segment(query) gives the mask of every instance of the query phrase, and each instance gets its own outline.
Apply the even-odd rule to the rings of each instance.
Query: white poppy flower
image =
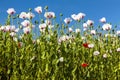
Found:
[[[45,22],[47,25],[51,25],[52,23],[50,20],[46,19]]]
[[[34,18],[35,16],[32,12],[28,12],[27,14],[27,18],[30,19]]]
[[[107,58],[108,57],[107,54],[103,54],[103,58]]]
[[[12,37],[16,36],[16,33],[15,32],[11,32],[10,35]]]
[[[44,24],[40,24],[39,27],[40,29],[45,28],[47,27],[46,23],[42,23]]]
[[[65,36],[64,36],[60,37],[61,42],[62,41],[65,41],[65,39],[66,41]]]
[[[77,15],[79,19],[79,20],[84,18],[86,15],[87,14],[82,13],[78,13],[78,15]]]
[[[47,26],[46,23],[42,23],[44,24],[40,24],[39,27],[40,31],[43,32],[44,32]]]
[[[25,34],[29,34],[31,30],[31,28],[29,27],[25,27],[24,29],[23,27],[23,31]]]
[[[68,31],[71,32],[74,30],[72,28],[68,28]]]
[[[107,18],[103,17],[99,20],[101,23],[106,23],[106,19]]]
[[[68,24],[73,20],[70,18],[65,18],[64,21],[67,25]]]
[[[0,31],[5,31],[6,26],[5,28],[5,26],[1,26],[0,29]]]
[[[25,12],[21,12],[19,16],[19,18],[23,19],[27,18],[27,13]]]
[[[92,26],[94,23],[95,22],[91,20],[87,20],[87,22],[86,22],[88,26]]]
[[[120,48],[117,48],[117,52],[120,52]]]
[[[119,30],[115,33],[118,35],[120,35],[120,30]]]
[[[107,31],[111,29],[112,27],[112,25],[111,25],[107,23],[102,26],[103,30]]]
[[[78,33],[80,32],[80,29],[76,28],[78,29],[75,29],[75,32]]]
[[[45,12],[44,17],[46,18],[50,18],[48,19],[53,18],[55,17],[55,13],[53,12]]]
[[[91,30],[91,34],[94,35],[96,34],[96,31],[95,30]]]
[[[72,19],[76,21],[77,19],[78,21],[77,16],[76,14],[72,14],[71,17],[74,18]]]
[[[37,13],[41,14],[42,12],[42,8],[43,7],[39,6],[34,9]]]
[[[87,23],[83,23],[83,28],[87,28],[88,27]]]
[[[62,41],[66,41],[70,39],[70,37],[66,35],[64,35],[60,37],[58,41],[60,44]]]
[[[62,42],[63,41],[65,41],[69,38],[65,35],[61,37]]]
[[[28,20],[23,20],[25,21],[21,22],[21,25],[25,27],[26,27],[30,26],[30,21]]]
[[[88,44],[88,48],[93,48],[94,46],[94,44]]]
[[[15,26],[13,25],[6,25],[8,26],[4,26],[4,29],[7,33],[9,31],[13,31],[14,33],[15,29]]]
[[[83,36],[81,37],[83,41],[84,40],[87,38]]]
[[[59,59],[60,62],[63,62],[64,60],[63,56],[62,58],[61,56]]]
[[[98,55],[101,53],[98,51],[94,51],[93,55],[97,56]]]
[[[11,15],[15,14],[17,12],[13,9],[15,8],[9,8],[7,11],[8,14]]]
[[[78,21],[82,19],[86,16],[84,13],[79,13],[76,15],[77,14],[72,14],[71,17],[76,21]]]
[[[66,35],[65,38],[67,40],[71,39],[70,38],[70,37]]]
[[[54,25],[48,25],[49,30],[50,29],[54,28]]]
[[[11,31],[11,27],[12,26],[8,25],[6,27],[5,25],[5,30],[6,32]]]

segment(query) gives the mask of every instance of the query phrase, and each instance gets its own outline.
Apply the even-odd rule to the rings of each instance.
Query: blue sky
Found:
[[[22,11],[28,11],[29,7],[30,8],[34,9],[35,7],[40,6],[44,7],[44,6],[48,5],[49,9],[49,11],[51,11],[55,12],[58,17],[60,13],[63,13],[64,14],[63,18],[68,17],[72,16],[71,15],[71,14],[76,13],[76,14],[80,12],[82,12],[86,14],[86,18],[84,19],[90,19],[95,21],[95,24],[98,24],[99,23],[99,19],[102,17],[106,17],[108,23],[109,22],[110,22],[114,24],[120,25],[120,0],[0,0],[0,23],[6,22],[5,21],[5,20],[7,16],[6,10],[9,8],[13,8],[15,9],[17,13],[15,14],[19,14]]]

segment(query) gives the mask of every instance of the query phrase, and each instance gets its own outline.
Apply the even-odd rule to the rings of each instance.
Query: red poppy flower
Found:
[[[86,63],[82,63],[81,66],[85,68],[86,67],[89,65]]]
[[[86,48],[88,48],[88,43],[84,43],[83,46]]]

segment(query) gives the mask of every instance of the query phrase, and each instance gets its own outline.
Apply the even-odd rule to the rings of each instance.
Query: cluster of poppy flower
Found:
[[[23,19],[22,23],[21,21],[21,26],[23,26],[23,31],[25,34],[29,34],[31,31],[33,27],[34,29],[35,25],[33,25],[30,21],[31,19],[35,17],[35,15],[31,12],[22,12],[19,14],[19,18]],[[55,18],[55,13],[53,12],[45,12],[44,16],[46,19],[44,23],[40,23],[39,26],[40,32],[45,32],[47,26],[50,29],[54,28],[54,25],[52,25],[52,20],[50,19]],[[8,32],[8,31],[10,32],[10,36],[12,36],[16,42],[17,40],[16,36],[15,38],[17,32],[19,31],[19,28],[17,28],[13,25],[8,25],[6,26],[2,26],[0,27],[0,31]],[[72,20],[78,21],[78,22],[86,16],[87,15],[83,13],[79,13],[77,14],[72,14],[71,17],[65,18],[64,21],[65,24],[70,24]],[[102,24],[103,22],[102,28],[104,31],[108,31],[111,30],[112,26],[111,24],[107,23],[106,19],[107,18],[103,17],[99,20]],[[92,20],[88,20],[82,24],[82,26],[85,32],[90,26],[91,28],[94,24],[94,21]],[[58,43],[60,43],[68,40],[72,40],[76,37],[71,36],[63,35],[58,39]],[[17,12],[13,9],[15,8],[9,8],[7,11],[7,12],[9,15],[13,15]],[[94,48],[94,44],[88,43],[83,43],[83,46],[86,48]],[[43,11],[41,6],[39,6],[34,9],[38,14],[42,14],[42,10]],[[92,29],[94,30],[90,30],[90,34],[95,35],[96,35],[96,30]],[[78,27],[76,30],[75,28],[75,33],[80,33],[81,30]],[[94,51],[93,53],[94,55],[98,55],[101,53],[98,51]],[[68,30],[70,33],[74,32],[72,28],[70,27],[69,26]],[[83,67],[87,67],[88,65],[87,63],[83,63],[82,66]],[[62,57],[58,60],[61,62],[65,61],[64,60],[64,58]],[[116,35],[120,35],[120,31],[118,31],[120,30],[116,31]],[[20,47],[22,46],[22,42],[21,42],[17,45]],[[103,57],[106,58],[107,58],[107,54],[103,54]],[[120,48],[117,48],[117,52],[120,52]],[[84,37],[81,38],[84,39]],[[39,42],[38,40],[37,42]],[[108,37],[108,34],[107,35]]]
[[[24,26],[23,32],[27,34],[28,33],[30,33],[31,29],[29,26],[33,27],[32,28],[36,26],[32,24],[31,24],[29,20],[26,19],[31,19],[35,17],[35,15],[31,12],[26,13],[28,12],[21,12],[19,16],[19,18],[24,19],[25,19],[22,23],[21,21],[21,25]],[[50,23],[52,23],[50,19],[55,17],[55,13],[53,12],[45,12],[44,16],[46,19],[45,23],[39,25],[39,28],[41,32],[44,32],[47,25],[48,27],[48,24],[50,28],[52,28],[55,26]],[[83,13],[80,13],[76,14],[72,14],[70,19],[70,17],[64,19],[65,24],[69,24],[72,20],[72,19],[76,21],[80,21],[82,19],[87,15]],[[110,30],[112,27],[112,25],[108,23],[106,23],[106,18],[104,17],[99,20],[101,23],[104,23],[102,27],[104,31],[105,30],[107,31]],[[84,24],[83,22],[83,26],[84,30],[87,30],[88,27],[93,26],[94,22],[93,20],[87,20]],[[8,14],[11,15],[15,14],[17,12],[13,9],[15,8],[9,8],[7,11]],[[41,6],[39,6],[34,9],[38,14],[42,14],[42,10],[43,11]],[[91,30],[91,34],[95,35],[96,34],[96,30]],[[81,31],[78,27],[76,30],[75,28],[75,32],[78,33]],[[68,30],[69,32],[73,32],[73,30],[70,26]],[[116,31],[117,34],[120,34],[120,31]]]

